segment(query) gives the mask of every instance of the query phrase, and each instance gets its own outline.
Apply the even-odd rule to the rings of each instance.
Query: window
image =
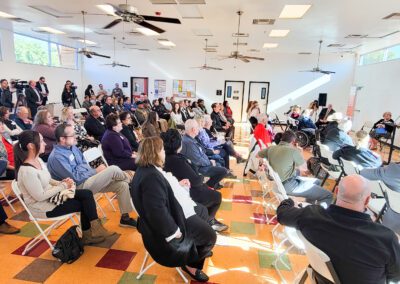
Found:
[[[14,34],[14,47],[16,59],[16,62],[42,65],[54,67],[60,67],[73,69],[77,69],[77,54],[76,49],[55,43],[30,37],[18,34]]]
[[[365,65],[377,63],[384,62],[392,60],[400,59],[400,45],[396,45],[394,46],[375,51],[361,55],[360,58],[359,65]]]

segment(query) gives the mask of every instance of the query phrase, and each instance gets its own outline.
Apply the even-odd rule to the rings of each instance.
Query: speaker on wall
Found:
[[[327,93],[319,93],[318,102],[319,106],[326,106],[327,98]]]

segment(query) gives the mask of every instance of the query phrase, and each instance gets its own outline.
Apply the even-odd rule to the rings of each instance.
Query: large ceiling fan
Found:
[[[114,55],[112,63],[106,64],[102,64],[105,65],[111,66],[113,67],[117,67],[117,66],[121,67],[125,67],[130,68],[130,66],[118,63],[116,60],[115,62],[116,58],[116,46],[115,48],[116,41],[115,43],[116,37],[113,37],[114,43]]]
[[[84,47],[78,51],[78,53],[84,55],[88,58],[92,58],[92,56],[95,56],[107,58],[112,58],[109,56],[100,54],[96,52],[92,51],[87,48],[86,37],[86,31],[85,16],[86,12],[85,11],[81,11],[83,19],[83,39]]]
[[[249,64],[250,60],[259,60],[263,61],[265,59],[261,57],[246,56],[241,54],[240,54],[238,48],[239,50],[240,26],[241,20],[241,16],[243,13],[243,11],[238,11],[237,13],[239,17],[237,35],[236,33],[237,38],[236,45],[236,51],[230,52],[232,53],[228,56],[223,56],[222,60],[223,59],[237,59],[242,61]]]
[[[319,42],[319,50],[318,55],[317,66],[314,68],[310,70],[300,71],[301,72],[310,72],[326,74],[332,74],[336,73],[333,71],[329,71],[320,69],[319,64],[320,60],[321,48],[323,42],[321,39]]]
[[[171,18],[154,16],[142,15],[138,14],[137,8],[127,4],[127,0],[126,3],[116,6],[112,4],[106,4],[112,7],[113,11],[112,15],[119,17],[104,27],[103,29],[108,29],[113,27],[121,22],[132,22],[149,29],[154,31],[158,33],[164,33],[164,30],[149,23],[147,21],[165,22],[166,23],[181,24],[180,20],[176,18]]]
[[[208,65],[207,64],[207,57],[208,43],[208,39],[205,39],[205,63],[201,66],[197,67],[193,67],[191,68],[196,68],[202,70],[223,70],[222,68],[216,67],[212,67]]]

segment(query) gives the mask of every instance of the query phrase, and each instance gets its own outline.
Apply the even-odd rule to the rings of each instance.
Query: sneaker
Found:
[[[16,234],[20,232],[20,229],[17,228],[11,225],[6,222],[4,222],[4,223],[0,225],[0,233],[5,234]]]
[[[240,156],[236,157],[236,161],[238,165],[240,163],[245,163],[246,161],[246,159],[245,159]]]
[[[209,223],[213,230],[219,232],[221,232],[227,230],[229,227],[228,226],[220,222],[214,218],[215,219],[210,220]]]
[[[132,227],[136,228],[137,226],[137,221],[135,219],[131,218],[127,219],[122,219],[121,217],[119,226],[124,227]]]
[[[218,183],[218,185],[217,183],[214,187],[215,190],[219,190],[223,188],[223,185],[222,185]]]
[[[236,179],[237,179],[237,176],[232,173],[233,172],[229,172],[225,177],[225,178]]]

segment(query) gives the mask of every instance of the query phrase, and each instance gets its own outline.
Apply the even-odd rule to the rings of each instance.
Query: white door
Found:
[[[246,103],[246,110],[248,101],[258,101],[260,108],[261,113],[266,113],[267,111],[268,104],[269,88],[269,82],[260,82],[250,81],[249,86],[249,95],[248,99]]]
[[[225,87],[224,100],[228,101],[230,107],[231,107],[233,114],[233,119],[238,122],[242,121],[241,113],[242,113],[244,90],[244,86],[245,82],[243,81],[225,81]]]

